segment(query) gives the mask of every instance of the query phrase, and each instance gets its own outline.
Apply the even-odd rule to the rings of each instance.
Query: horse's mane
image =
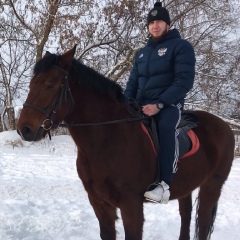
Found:
[[[96,91],[111,98],[117,98],[117,100],[124,100],[123,91],[120,85],[99,73],[95,70],[85,65],[79,61],[75,59],[73,59],[72,65],[72,69],[74,72],[74,76],[75,80],[79,82],[79,84],[84,84],[94,88]],[[42,72],[45,72],[49,70],[55,66],[57,62],[57,59],[61,56],[54,54],[49,54],[36,63],[33,70],[33,74],[36,75]]]

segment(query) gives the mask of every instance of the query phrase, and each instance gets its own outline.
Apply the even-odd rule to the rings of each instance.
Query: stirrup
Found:
[[[160,201],[156,201],[152,199],[145,197],[146,200],[153,203],[158,204],[162,202]]]
[[[146,190],[145,192],[150,191],[151,191],[157,187],[158,185],[162,185],[161,184],[160,182],[155,182],[151,184],[150,184]]]

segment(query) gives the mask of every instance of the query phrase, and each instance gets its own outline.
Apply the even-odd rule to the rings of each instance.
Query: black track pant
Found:
[[[160,151],[158,154],[158,164],[159,182],[163,181],[169,184],[172,182],[173,176],[177,169],[177,165],[179,149],[178,144],[177,137],[178,133],[176,130],[181,117],[180,107],[173,106],[169,106],[162,109],[160,111],[156,116],[158,133],[160,147]]]

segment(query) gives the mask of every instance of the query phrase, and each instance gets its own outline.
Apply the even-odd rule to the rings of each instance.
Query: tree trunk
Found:
[[[0,112],[0,132],[3,132],[4,130],[2,119],[2,114]]]
[[[15,117],[15,112],[13,106],[9,106],[8,108],[7,106],[6,112],[7,110],[8,120],[9,125],[8,129],[11,130],[16,130]]]

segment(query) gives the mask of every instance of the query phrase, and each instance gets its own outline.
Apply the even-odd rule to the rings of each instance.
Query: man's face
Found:
[[[149,31],[151,36],[152,36],[152,38],[157,40],[158,39],[162,38],[168,31],[169,29],[169,25],[167,25],[167,23],[161,20],[157,20],[150,22],[148,26]]]

